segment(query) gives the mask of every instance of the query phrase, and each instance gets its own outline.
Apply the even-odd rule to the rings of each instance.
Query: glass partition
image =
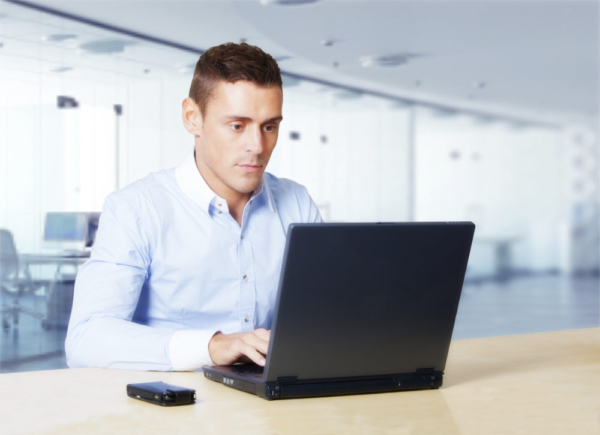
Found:
[[[599,216],[598,195],[598,133],[595,126],[545,125],[447,108],[432,108],[431,104],[374,96],[365,91],[284,76],[284,119],[268,170],[278,176],[292,179],[306,186],[327,222],[473,221],[477,227],[454,337],[459,338],[598,326]],[[180,106],[187,94],[198,53],[177,49],[0,1],[0,241],[3,329],[0,335],[0,372],[65,368],[64,343],[77,271],[89,254],[89,241],[106,195],[152,172],[176,166],[193,147],[193,139],[182,126]],[[86,217],[86,238],[44,237],[49,214]]]

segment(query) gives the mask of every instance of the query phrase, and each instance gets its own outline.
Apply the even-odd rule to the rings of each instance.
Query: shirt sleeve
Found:
[[[135,209],[140,205],[121,192],[116,192],[106,199],[91,257],[81,268],[76,279],[74,301],[65,345],[68,366],[73,367],[99,367],[144,370],[173,370],[169,353],[169,343],[175,331],[137,324],[131,321],[151,262],[151,242],[143,228],[143,223]]]

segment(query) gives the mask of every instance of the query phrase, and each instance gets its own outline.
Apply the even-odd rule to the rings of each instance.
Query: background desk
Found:
[[[20,371],[33,364],[39,367],[65,367],[64,358],[64,345],[67,327],[72,305],[75,278],[79,267],[88,260],[90,256],[82,257],[43,253],[20,254],[15,258],[19,265],[20,273],[18,277],[13,277],[4,280],[0,302],[2,310],[2,335],[0,339],[0,371]],[[3,426],[0,421],[0,434]]]
[[[37,265],[56,265],[53,279],[39,280],[32,280],[32,282],[44,282],[46,301],[46,308],[44,312],[38,312],[37,315],[42,321],[43,328],[57,328],[66,329],[70,315],[73,299],[75,278],[80,266],[90,259],[90,255],[84,256],[80,256],[53,254],[19,254],[19,262],[31,277],[30,266]],[[65,266],[69,267],[65,272]]]
[[[66,255],[24,254],[19,255],[15,254],[8,259],[10,268],[17,267],[18,272],[8,276],[3,276],[2,289],[2,327],[6,330],[13,326],[18,327],[20,313],[27,314],[43,321],[44,326],[51,326],[58,323],[57,316],[51,309],[59,305],[64,305],[67,319],[72,305],[74,280],[79,266],[89,259],[89,255],[85,257],[78,257]],[[40,295],[42,290],[48,303],[47,309],[43,311],[22,303],[23,298],[34,298],[34,294]],[[53,278],[46,278],[39,276],[34,277],[30,268],[35,265],[56,265]],[[64,273],[63,266],[71,266],[71,273]],[[65,298],[56,292],[67,293]]]
[[[39,265],[57,265],[57,274],[61,267],[62,266],[69,265],[74,267],[78,267],[90,259],[90,256],[73,256],[67,255],[33,254],[19,254],[19,263],[24,266]]]
[[[75,369],[0,375],[0,425],[2,434],[33,433],[68,434],[76,433],[215,434],[350,434],[515,434],[519,433],[596,435],[600,434],[600,328],[453,341],[444,386],[438,390],[276,401],[270,402],[207,380],[199,373],[175,373],[143,372],[101,369]],[[124,387],[127,383],[159,380],[196,389],[198,398],[196,405],[174,408],[164,408],[127,398]]]

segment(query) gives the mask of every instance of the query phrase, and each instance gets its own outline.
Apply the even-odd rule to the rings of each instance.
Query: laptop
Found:
[[[203,367],[204,376],[223,385],[257,395],[267,400],[439,388],[442,384],[447,357],[475,228],[472,222],[291,224],[288,231],[265,368],[251,364]]]

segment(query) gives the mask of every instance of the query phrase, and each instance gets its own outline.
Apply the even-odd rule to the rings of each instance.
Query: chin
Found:
[[[239,192],[244,194],[253,192],[258,186],[260,183],[261,177],[260,177],[255,180],[247,180],[241,181],[237,183],[233,186],[235,190]]]

